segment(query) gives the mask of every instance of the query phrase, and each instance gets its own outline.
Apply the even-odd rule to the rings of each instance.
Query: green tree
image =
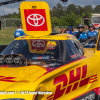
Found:
[[[84,12],[86,13],[90,12],[89,13],[93,12],[93,10],[92,5],[87,5],[85,6],[84,7]]]
[[[77,5],[76,10],[77,8],[76,14],[80,16],[82,16],[80,15],[84,12],[84,8],[79,5]]]
[[[62,16],[59,20],[60,24],[59,22],[59,26],[67,26],[71,25],[72,26],[76,26],[76,20],[77,16],[72,12],[71,12],[65,16]]]
[[[56,16],[59,18],[62,16],[64,16],[64,12],[63,7],[60,3],[58,3],[56,8],[57,8]]]
[[[97,5],[94,9],[94,13],[100,13],[100,5]]]
[[[71,4],[69,5],[68,5],[67,9],[67,13],[70,13],[70,11],[75,13],[76,15],[77,10],[76,5],[72,4]]]
[[[57,17],[57,10],[56,6],[54,6],[51,11],[51,17]]]
[[[55,17],[53,17],[51,21],[52,25],[58,26],[59,22],[59,18]]]

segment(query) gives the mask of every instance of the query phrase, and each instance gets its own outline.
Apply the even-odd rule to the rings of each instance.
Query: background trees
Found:
[[[94,13],[100,13],[100,5],[97,5],[94,9],[91,5],[87,5],[83,7],[82,7],[79,5],[77,5],[77,6],[73,4],[69,4],[67,7],[63,7],[59,2],[55,7],[52,8],[52,10],[50,10],[51,15],[51,19],[52,25],[59,26],[68,26],[69,25],[76,26],[81,23],[81,19],[87,14],[90,18],[91,20],[91,15]]]
[[[70,26],[68,25],[76,26],[81,23],[81,19],[87,14],[91,19],[91,14],[96,13],[100,13],[100,5],[97,5],[94,9],[91,5],[87,5],[83,7],[82,7],[79,5],[70,4],[67,6],[62,6],[59,2],[57,5],[53,7],[50,11],[51,21],[52,25],[59,26]],[[15,12],[12,14],[10,14],[6,15],[0,17],[4,18],[19,18],[21,17],[20,13],[20,9],[19,8],[19,13],[15,13]]]

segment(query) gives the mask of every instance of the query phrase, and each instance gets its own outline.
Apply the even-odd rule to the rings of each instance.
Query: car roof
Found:
[[[49,35],[41,36],[21,36],[15,39],[16,40],[22,40],[26,39],[24,40],[33,39],[43,39],[56,40],[76,40],[77,42],[77,38],[74,36],[70,34],[66,33],[67,34],[63,33],[61,33],[55,34],[55,32],[53,36],[53,34]]]

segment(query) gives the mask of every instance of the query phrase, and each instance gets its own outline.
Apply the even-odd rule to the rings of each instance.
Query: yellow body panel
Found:
[[[22,36],[15,39],[16,40],[22,40],[26,39],[24,40],[33,39],[42,39],[55,40],[70,40],[68,39],[72,40],[71,39],[78,41],[77,40],[73,35],[69,34],[65,33],[67,34],[60,34],[60,33],[56,35],[50,35],[36,36]]]
[[[35,99],[37,92],[40,91],[45,92],[45,94],[40,95],[39,94],[38,99],[39,100],[77,100],[75,99],[83,94],[93,90],[97,92],[95,88],[96,88],[100,87],[100,57],[99,55],[100,51],[98,50],[97,49],[97,44],[96,47],[95,49],[84,49],[84,56],[81,57],[81,58],[71,62],[58,67],[53,70],[48,70],[41,65],[34,65],[26,66],[15,68],[16,67],[12,68],[0,67],[0,100],[4,99],[15,98],[21,98],[27,100],[38,100],[37,99]],[[24,40],[37,39],[54,40],[73,40],[78,41],[75,37],[69,34],[65,34],[49,35],[51,32],[50,15],[49,17],[48,5],[44,2],[23,2],[21,5],[21,14],[24,32],[28,35],[32,35],[30,36],[23,36],[19,37],[16,39],[14,40]],[[45,9],[46,11],[46,17],[48,21],[47,25],[48,27],[48,32],[46,31],[35,31],[32,33],[33,31],[28,31],[26,30],[26,26],[24,14],[23,10],[26,9],[32,9],[32,5],[33,6],[33,9]],[[48,90],[49,93],[50,91],[50,94],[46,94]],[[55,45],[57,44],[53,43],[51,44]],[[99,36],[98,39],[97,43],[98,43],[99,39]],[[9,91],[10,93],[10,94],[8,93]],[[36,8],[34,8],[35,7],[36,5]],[[83,100],[85,99],[80,99]],[[25,3],[25,7],[24,5]],[[41,35],[42,33],[42,37]],[[52,91],[52,95],[51,93]]]
[[[67,98],[67,100],[70,100],[74,98],[91,90],[100,86],[99,81],[100,74],[99,73],[100,67],[97,66],[100,66],[100,60],[96,54],[95,56],[90,54],[91,57],[90,58],[88,53],[88,57],[84,58],[68,64],[64,65],[59,68],[56,69],[51,72],[48,72],[40,66],[35,66],[37,65],[15,68],[0,68],[0,91],[5,92],[3,91],[9,92],[7,91],[11,92],[11,91],[15,93],[13,94],[8,95],[8,93],[4,94],[0,94],[0,99],[15,98],[23,98],[26,100],[32,100],[34,94],[29,94],[31,93],[39,90],[44,91],[51,91],[52,93],[52,100],[62,100],[63,98]],[[70,78],[70,74],[68,74],[72,71],[74,71],[74,76],[76,76],[77,70],[78,70],[81,69],[80,72],[81,74],[77,77],[80,77],[81,78],[75,81],[76,82],[68,83],[71,81]],[[82,76],[82,70],[83,66],[88,66],[84,68],[87,68],[86,77],[85,75],[83,79]],[[85,85],[80,87],[79,85],[82,80],[87,79],[89,78],[89,81]],[[49,98],[47,98],[51,95],[44,95],[44,97],[40,100],[49,100]],[[93,82],[93,80],[91,80],[93,75],[97,75],[93,77],[97,77],[97,81]],[[62,80],[54,84],[54,81],[56,81],[58,77]],[[69,86],[71,86],[71,88],[69,92],[67,94],[66,92]],[[73,89],[75,83],[78,84],[78,85],[74,91]],[[65,81],[61,79],[63,79],[62,76],[66,78],[67,80]],[[7,77],[11,77],[11,80],[10,78],[6,79]],[[59,95],[56,94],[57,91],[58,91]],[[46,73],[46,74],[44,76],[44,73]],[[56,87],[60,87],[60,91],[59,88]],[[58,90],[56,91],[57,88]],[[86,53],[85,55],[87,55]],[[95,81],[95,78],[94,79]],[[82,86],[82,83],[81,84]]]
[[[32,98],[35,98],[37,91],[42,91],[46,92],[48,91],[53,93],[51,94],[47,94],[41,95],[37,98],[41,98],[38,100],[49,100],[51,97],[51,100],[62,100],[66,98],[68,99],[66,100],[75,100],[73,99],[89,91],[98,87],[100,87],[99,81],[100,73],[99,75],[100,65],[100,56],[97,55],[97,51],[95,54],[95,49],[89,49],[85,48],[84,51],[84,57],[82,57],[82,58],[72,62],[64,65],[50,72],[46,70],[46,68],[41,67],[43,66],[34,65],[16,68],[0,68],[0,78],[1,76],[0,83],[1,88],[0,86],[1,91],[11,91],[15,93],[10,95],[6,94],[0,94],[0,99],[15,98],[22,98],[26,100],[35,100]],[[60,35],[56,35],[52,36],[53,35],[40,37],[39,38],[35,37],[35,39],[39,39],[60,40],[60,39],[64,40],[68,40],[68,39],[72,40],[76,40],[77,39],[72,37],[74,36],[67,34],[58,34]],[[29,39],[34,39],[34,36],[33,38],[30,36],[26,36],[25,38],[19,37],[15,40],[20,40],[24,39],[28,40]],[[11,79],[4,79],[8,77],[11,77]],[[75,77],[77,77],[74,81],[73,78]],[[60,79],[59,80],[59,81],[56,80]],[[72,72],[73,74],[71,74]],[[74,74],[74,76],[72,75]],[[65,77],[65,81],[64,79]]]

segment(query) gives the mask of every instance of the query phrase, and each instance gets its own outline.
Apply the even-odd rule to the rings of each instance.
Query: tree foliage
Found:
[[[100,5],[98,5],[94,8],[94,12],[99,13],[100,13]]]
[[[100,5],[98,5],[94,8],[90,5],[86,5],[83,7],[82,7],[79,5],[77,5],[77,6],[72,3],[73,4],[69,4],[66,8],[65,6],[63,7],[59,2],[55,7],[54,6],[50,12],[52,21],[51,20],[52,24],[52,25],[63,26],[70,26],[68,25],[76,26],[81,23],[81,19],[87,14],[89,17],[90,18],[92,17],[90,16],[94,13],[100,13]],[[58,21],[54,21],[55,17],[57,19],[55,20],[59,20]]]
[[[96,13],[100,13],[100,5],[98,5],[94,8],[90,5],[86,5],[83,7],[82,7],[79,5],[74,5],[73,3],[68,5],[69,6],[62,6],[59,2],[57,5],[53,7],[50,11],[51,21],[52,25],[59,26],[70,26],[68,25],[76,26],[81,23],[81,19],[87,14],[91,19],[91,14]],[[17,13],[14,12],[13,14],[10,14],[6,15],[0,17],[4,18],[19,18],[21,17],[20,12],[20,8],[19,10],[18,8],[19,12]]]

